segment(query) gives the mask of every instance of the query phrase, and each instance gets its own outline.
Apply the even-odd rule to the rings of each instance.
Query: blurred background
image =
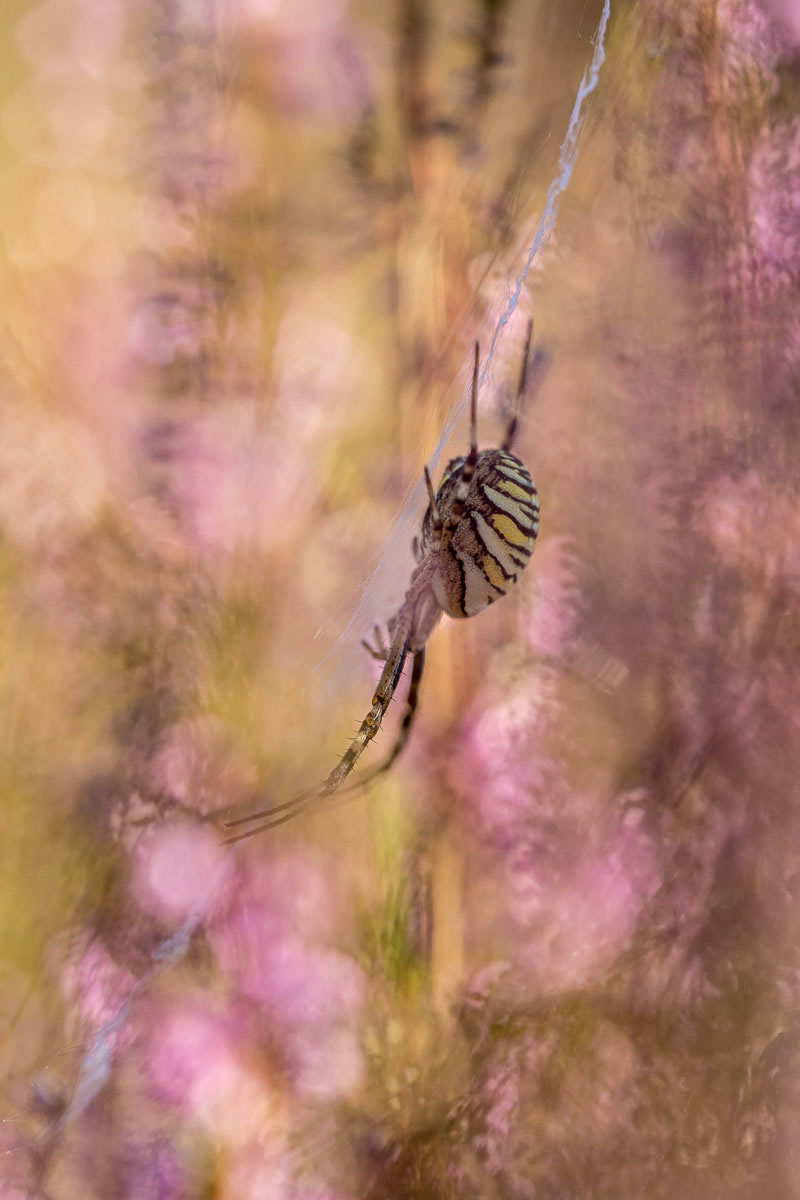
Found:
[[[0,1195],[5,1197],[303,1200],[616,1197],[800,1198],[800,620],[800,408],[800,11],[792,0],[613,0],[607,26],[601,0],[44,0],[6,0],[0,52]],[[369,708],[378,668],[358,644],[402,603],[424,506],[423,469],[465,449],[471,343],[481,339],[480,445],[498,445],[513,398],[528,316],[551,367],[525,407],[516,449],[540,487],[541,533],[531,565],[505,600],[469,622],[444,621],[430,640],[417,722],[408,749],[379,784],[232,849],[222,845],[223,818],[289,799],[326,776]],[[393,744],[404,684],[365,765],[375,765]],[[593,62],[600,75],[565,143],[578,92]]]

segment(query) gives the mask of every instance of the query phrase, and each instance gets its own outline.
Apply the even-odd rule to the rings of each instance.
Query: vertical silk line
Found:
[[[592,60],[584,72],[575,99],[568,128],[560,149],[559,158],[559,172],[549,186],[544,210],[529,250],[525,265],[497,323],[480,378],[482,383],[490,366],[499,335],[512,316],[518,304],[521,293],[535,259],[545,240],[555,226],[559,199],[569,184],[578,156],[578,140],[585,118],[584,103],[595,90],[598,82],[600,70],[605,60],[605,40],[610,14],[610,0],[605,0],[602,14],[593,40],[594,48]]]

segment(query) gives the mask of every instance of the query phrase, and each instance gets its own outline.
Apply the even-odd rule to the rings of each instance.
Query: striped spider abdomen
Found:
[[[436,553],[436,568],[431,585],[439,607],[451,618],[470,617],[482,611],[511,588],[530,559],[539,528],[539,503],[535,485],[525,465],[509,451],[495,449],[479,452],[463,508],[448,544],[437,553],[435,549],[437,536],[432,504],[427,507],[422,530],[422,553]],[[465,456],[450,461],[436,496],[436,506],[445,525],[458,502],[457,492],[465,461]]]

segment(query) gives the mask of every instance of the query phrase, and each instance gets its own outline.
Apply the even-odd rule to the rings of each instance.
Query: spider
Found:
[[[407,656],[412,655],[413,663],[405,710],[394,745],[386,760],[351,787],[362,786],[389,770],[406,744],[416,712],[425,659],[426,642],[443,613],[455,619],[472,617],[506,594],[529,561],[539,529],[539,504],[535,485],[525,465],[510,451],[518,428],[518,413],[526,387],[532,328],[529,321],[516,402],[500,449],[477,450],[477,411],[479,344],[475,342],[471,392],[469,453],[449,461],[438,491],[434,492],[428,467],[423,470],[429,501],[422,523],[421,536],[411,543],[416,564],[402,605],[386,626],[390,645],[385,645],[379,627],[375,626],[375,645],[362,641],[369,654],[385,663],[368,712],[346,752],[320,787],[286,802],[226,823],[227,829],[255,822],[253,827],[227,840],[235,843],[288,821],[316,802],[324,801],[341,787],[376,734],[397,688]],[[536,355],[535,365],[545,356]]]

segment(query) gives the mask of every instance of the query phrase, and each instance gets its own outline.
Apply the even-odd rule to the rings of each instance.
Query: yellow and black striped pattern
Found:
[[[449,616],[459,618],[475,615],[506,593],[517,579],[531,556],[539,526],[539,503],[535,485],[523,462],[506,450],[489,450],[479,454],[462,515],[447,547],[440,552],[433,587],[437,602]],[[449,463],[436,497],[436,503],[444,521],[452,507],[463,457]],[[434,549],[435,536],[430,507],[423,522],[423,550]]]

